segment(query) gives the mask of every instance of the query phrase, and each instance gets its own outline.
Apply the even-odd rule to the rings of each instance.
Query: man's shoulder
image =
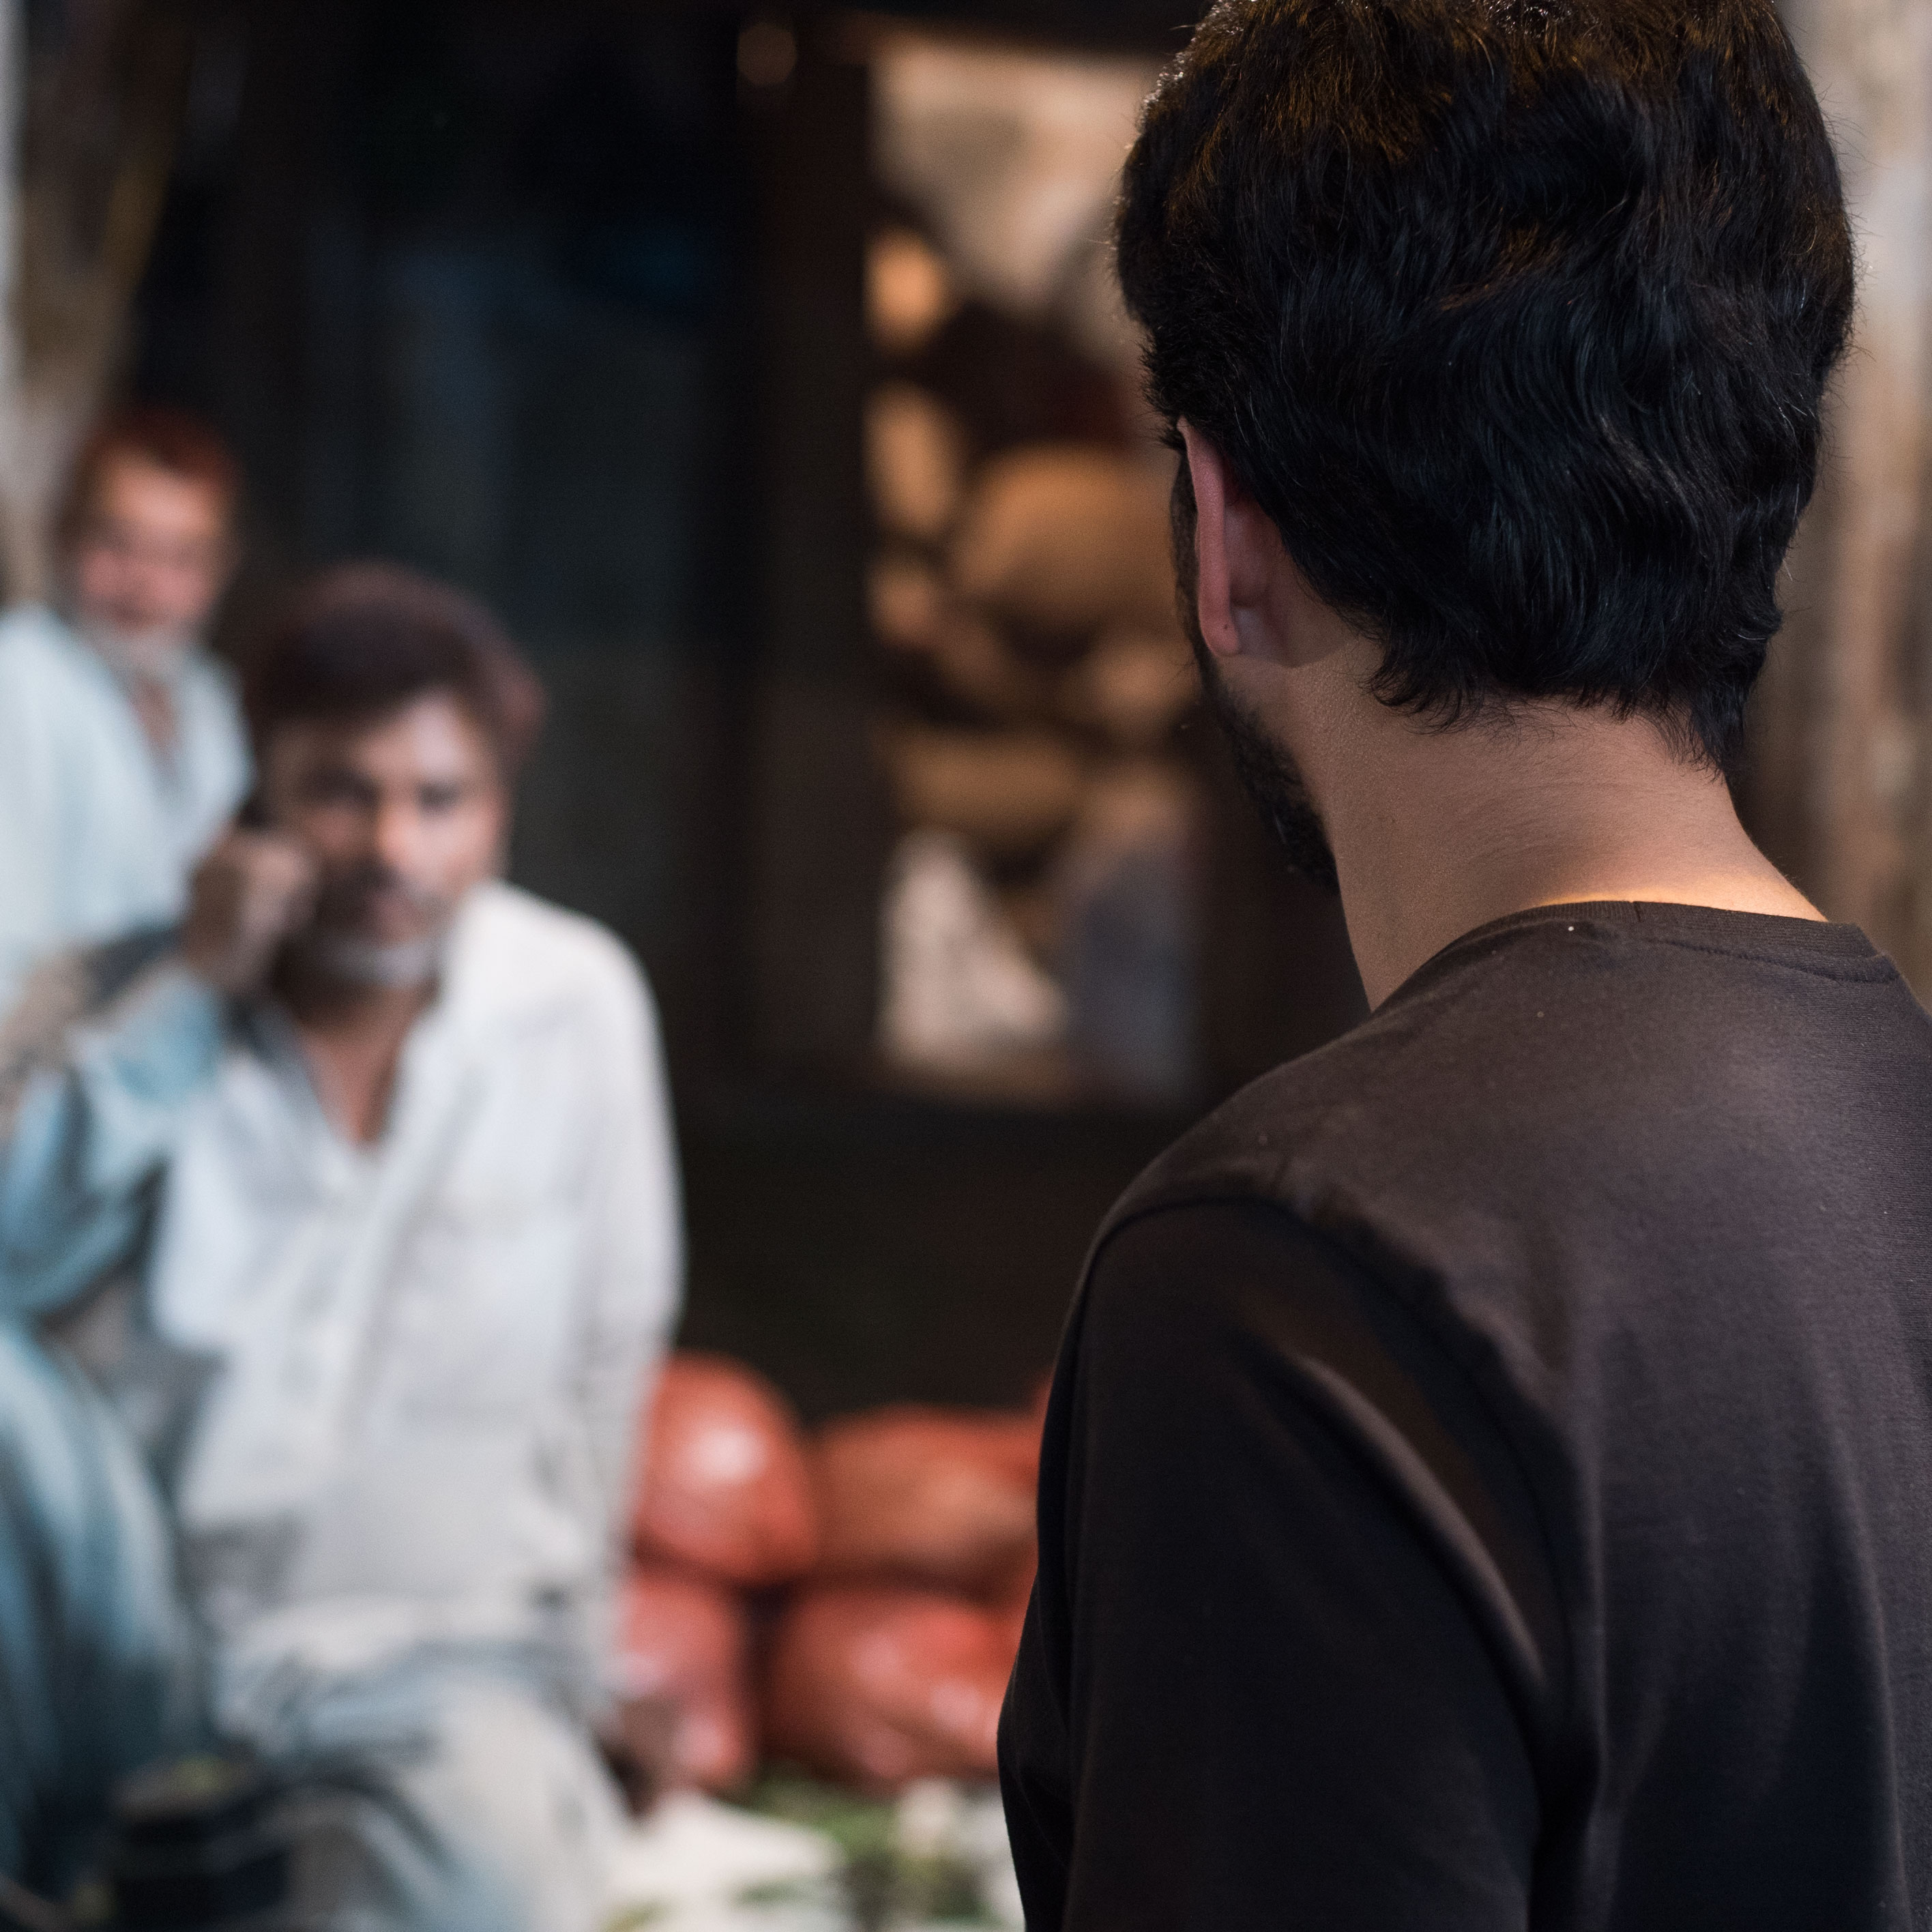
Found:
[[[1278,1066],[1250,1082],[1203,1118],[1154,1160],[1117,1203],[1103,1228],[1102,1237],[1138,1216],[1170,1208],[1219,1200],[1246,1199],[1287,1202],[1296,1192],[1292,1177],[1313,1163],[1348,1165],[1355,1142],[1373,1139],[1395,1118],[1404,1046],[1372,1019],[1328,1046]]]
[[[33,700],[37,694],[94,688],[81,645],[56,614],[42,604],[17,605],[0,614],[0,687],[11,703]]]
[[[1932,1030],[1888,962],[1854,930],[1688,908],[1589,904],[1522,915],[1476,930],[1443,950],[1371,1017],[1335,1042],[1265,1074],[1217,1108],[1154,1163],[1122,1201],[1116,1217],[1187,1198],[1251,1196],[1283,1201],[1317,1222],[1414,1214],[1535,1215],[1616,1192],[1620,1174],[1654,1175],[1663,1160],[1715,1186],[1730,1174],[1740,1135],[1798,1156],[1798,1114],[1854,1116],[1865,1103],[1859,1069],[1866,1059],[1932,1064]]]
[[[1565,1348],[1641,1321],[1678,1346],[1698,1309],[1784,1300],[1792,1346],[1803,1346],[1808,1286],[1846,1252],[1888,1253],[1864,1278],[1875,1303],[1912,1292],[1906,1226],[1930,1228],[1932,1026],[1886,959],[1851,929],[1691,908],[1579,907],[1482,929],[1456,943],[1354,1032],[1244,1088],[1156,1160],[1115,1206],[1101,1240],[1159,1210],[1219,1201],[1256,1201],[1280,1208],[1453,1325],[1508,1337],[1503,1352]],[[1684,1294],[1678,1268],[1693,1268],[1700,1292]]]
[[[464,912],[456,939],[462,996],[472,1009],[495,1019],[514,1022],[565,1012],[589,1012],[626,1022],[650,1002],[648,988],[637,962],[621,941],[598,922],[552,904],[506,881],[491,881],[478,888]]]
[[[50,607],[38,602],[12,604],[0,612],[0,655],[10,656],[24,652],[44,652],[62,654],[70,650],[75,640],[68,626]]]

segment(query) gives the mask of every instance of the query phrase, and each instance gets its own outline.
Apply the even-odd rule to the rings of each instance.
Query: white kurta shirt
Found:
[[[266,1002],[229,1014],[178,968],[153,970],[26,1094],[0,1172],[0,1268],[16,1304],[45,1306],[70,1289],[70,1257],[94,1271],[123,1240],[142,1242],[149,1308],[164,1337],[218,1364],[190,1438],[177,1492],[190,1587],[220,1637],[226,1714],[244,1730],[270,1721],[264,1702],[421,1648],[454,1643],[538,1646],[585,1672],[599,1666],[603,1618],[629,1490],[639,1407],[679,1305],[682,1250],[670,1123],[650,998],[630,958],[603,930],[501,884],[476,891],[453,931],[440,994],[408,1038],[384,1136],[367,1149],[345,1142],[321,1112],[286,1016]],[[155,1176],[160,1198],[152,1221],[136,1204]]]
[[[229,674],[201,651],[184,658],[173,684],[178,741],[166,760],[157,754],[114,670],[53,611],[36,606],[17,608],[0,619],[0,1012],[32,966],[61,949],[178,918],[191,869],[241,802],[249,784],[249,759]]]

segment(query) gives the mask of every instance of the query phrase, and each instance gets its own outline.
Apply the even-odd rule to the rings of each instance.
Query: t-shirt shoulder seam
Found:
[[[1878,983],[1899,979],[1897,967],[1888,956],[1874,946],[1863,953],[1803,950],[1774,944],[1732,945],[1664,930],[1639,920],[1608,928],[1620,938],[1641,946],[1663,947],[1761,966],[1781,968],[1839,982]],[[1552,920],[1500,930],[1486,929],[1462,936],[1438,952],[1399,988],[1382,1011],[1409,1004],[1412,996],[1446,992],[1459,970],[1491,957],[1483,949],[1522,934],[1550,932],[1556,922]],[[1570,928],[1592,922],[1586,917],[1576,921]]]
[[[1770,949],[1732,947],[1681,936],[1645,932],[1635,934],[1640,943],[1792,970],[1838,981],[1876,983],[1896,980],[1899,976],[1895,965],[1886,955],[1875,951],[1868,956],[1807,955]]]

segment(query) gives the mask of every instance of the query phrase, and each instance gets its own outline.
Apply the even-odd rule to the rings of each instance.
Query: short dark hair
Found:
[[[242,482],[239,465],[224,438],[207,422],[186,411],[165,404],[138,403],[112,408],[94,422],[70,466],[56,514],[56,536],[62,549],[70,549],[80,539],[94,504],[102,476],[112,462],[129,457],[204,485],[220,498],[232,521],[238,503]]]
[[[541,685],[507,636],[478,601],[425,574],[388,562],[340,565],[322,572],[290,596],[273,614],[243,662],[243,703],[259,757],[280,727],[294,720],[377,721],[428,695],[446,694],[460,704],[489,739],[506,775],[514,774],[535,741],[545,706]]]
[[[1212,442],[1274,522],[1312,590],[1381,644],[1379,697],[1445,720],[1510,698],[1556,697],[1657,716],[1718,766],[1734,763],[1745,701],[1780,620],[1774,578],[1816,479],[1822,389],[1845,343],[1853,297],[1853,256],[1836,164],[1816,99],[1770,0],[1219,0],[1149,102],[1126,172],[1117,241],[1126,302],[1148,332],[1150,396],[1172,428],[1183,418]]]

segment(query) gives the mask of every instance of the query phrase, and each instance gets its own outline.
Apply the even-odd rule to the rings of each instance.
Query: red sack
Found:
[[[902,1405],[829,1423],[812,1443],[812,1462],[820,1526],[820,1572],[828,1576],[905,1578],[981,1598],[1005,1596],[1031,1566],[1034,1544],[1040,1430],[1036,1418]]]
[[[744,1588],[760,1588],[787,1581],[812,1568],[818,1539],[811,1484],[796,1417],[778,1392],[756,1372],[725,1358],[679,1352],[667,1360],[652,1406],[644,1460],[643,1488],[633,1519],[634,1544],[642,1556],[672,1562]]]
[[[997,1774],[996,1730],[1013,1658],[1007,1622],[999,1613],[935,1592],[904,1587],[817,1586],[802,1592],[778,1626],[770,1662],[766,1739],[772,1752],[819,1774],[874,1790],[889,1790],[926,1776],[991,1778]]]
[[[662,1568],[645,1565],[626,1576],[620,1596],[618,1639],[619,1668],[625,1690],[630,1696],[665,1700],[676,1708],[670,1782],[726,1792],[744,1785],[757,1767],[756,1723],[748,1678],[748,1632],[745,1612],[736,1594],[718,1584]]]

